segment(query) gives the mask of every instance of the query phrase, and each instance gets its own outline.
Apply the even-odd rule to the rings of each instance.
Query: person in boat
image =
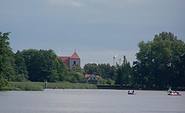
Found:
[[[134,90],[132,90],[132,93],[129,89],[128,94],[134,94]]]
[[[179,93],[180,92],[176,91],[173,93],[179,95]]]
[[[128,90],[128,94],[130,94],[130,90]]]
[[[168,93],[172,93],[173,91],[170,86],[169,89],[167,91]]]

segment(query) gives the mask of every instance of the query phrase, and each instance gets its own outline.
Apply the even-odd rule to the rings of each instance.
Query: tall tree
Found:
[[[117,74],[116,81],[115,79],[116,84],[123,85],[123,84],[126,85],[130,85],[131,84],[132,70],[132,69],[129,62],[127,60],[125,54],[123,57],[123,61],[122,65],[117,65]]]
[[[9,39],[8,35],[9,37],[9,32],[5,33],[1,33],[0,31],[0,75],[2,80],[3,78],[9,80],[9,81],[14,80],[15,73],[14,66],[14,55],[11,48],[10,47]]]
[[[185,53],[183,54],[182,54],[180,58],[182,60],[180,62],[176,62],[177,64],[177,68],[176,66],[177,70],[180,70],[176,72],[178,76],[177,77],[178,79],[176,81],[177,85],[176,86],[180,87],[184,87],[185,85]]]
[[[15,80],[18,81],[27,81],[28,79],[28,73],[25,61],[20,52],[18,50],[17,53],[15,55],[15,69],[16,73]]]
[[[128,62],[125,55],[123,57],[122,72],[123,70],[123,83],[126,85],[130,85],[131,84],[132,70],[130,63]]]

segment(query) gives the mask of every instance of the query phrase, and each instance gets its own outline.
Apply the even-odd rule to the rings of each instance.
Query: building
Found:
[[[72,68],[74,66],[79,66],[79,68],[81,63],[80,58],[76,52],[75,52],[70,56],[59,56],[59,59],[63,61],[67,68]]]
[[[93,84],[98,84],[96,85],[100,84],[99,80],[100,76],[96,74],[85,74],[86,83]]]

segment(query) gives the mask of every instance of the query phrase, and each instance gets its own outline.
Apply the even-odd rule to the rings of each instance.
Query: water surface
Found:
[[[56,90],[34,91],[10,91],[0,92],[0,113],[185,113],[185,92],[180,92],[183,96],[168,96],[166,91],[135,91],[137,95],[127,95],[127,90],[104,90],[94,89],[96,90],[88,89],[68,89],[64,90]]]

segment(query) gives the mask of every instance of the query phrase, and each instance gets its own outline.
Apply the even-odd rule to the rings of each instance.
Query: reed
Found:
[[[60,82],[56,83],[47,83],[47,87],[46,88],[52,89],[50,88],[64,89],[97,89],[97,86],[93,84],[78,83],[74,83],[64,82]]]
[[[9,84],[12,88],[16,88],[24,91],[43,91],[44,87],[43,89],[43,86],[35,82],[10,82]]]
[[[31,91],[42,91],[45,89],[43,88],[50,89],[97,89],[97,86],[94,84],[77,83],[62,82],[52,83],[49,82],[45,84],[45,82],[9,82],[10,89],[13,90]]]

